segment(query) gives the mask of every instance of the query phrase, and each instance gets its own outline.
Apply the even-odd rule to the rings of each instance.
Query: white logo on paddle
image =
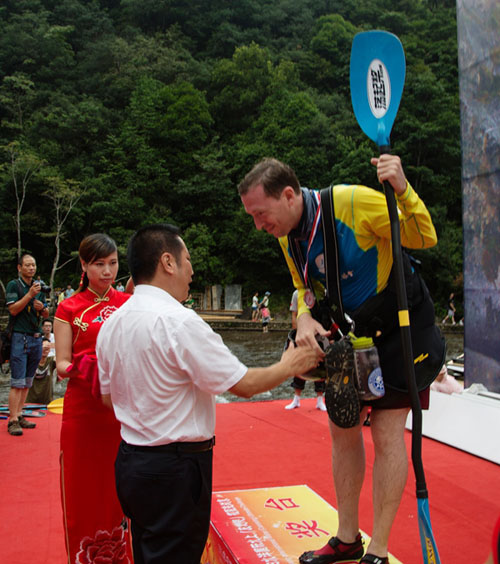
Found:
[[[383,62],[378,59],[373,59],[369,65],[367,75],[367,91],[370,108],[373,115],[377,118],[382,118],[386,113],[390,105],[391,93],[389,74]]]

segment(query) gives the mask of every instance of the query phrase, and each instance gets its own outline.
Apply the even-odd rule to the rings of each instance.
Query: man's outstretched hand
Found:
[[[287,371],[296,376],[307,373],[317,367],[320,362],[324,359],[324,353],[319,346],[314,347],[306,346],[293,346],[292,344],[282,353],[281,362],[284,364]]]

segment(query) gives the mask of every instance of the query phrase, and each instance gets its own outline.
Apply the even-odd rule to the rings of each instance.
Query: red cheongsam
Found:
[[[61,490],[64,524],[69,564],[89,564],[95,562],[109,562],[115,564],[127,564],[133,562],[128,526],[116,494],[114,472],[114,461],[120,441],[120,426],[111,410],[102,404],[100,396],[95,348],[98,333],[103,322],[131,296],[110,288],[102,299],[89,288],[61,302],[57,309],[55,319],[71,325],[73,336],[73,367],[65,395],[61,433]]]

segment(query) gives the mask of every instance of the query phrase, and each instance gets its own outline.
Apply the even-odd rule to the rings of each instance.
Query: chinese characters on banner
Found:
[[[338,525],[337,511],[323,499],[306,485],[299,485],[257,489],[217,492],[213,494],[211,520],[209,538],[202,559],[202,564],[296,564],[300,554],[323,545],[337,529]],[[397,559],[391,558],[391,564],[401,564]]]

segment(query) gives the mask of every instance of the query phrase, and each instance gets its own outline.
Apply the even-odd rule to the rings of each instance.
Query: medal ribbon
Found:
[[[313,194],[317,201],[317,208],[313,223],[313,227],[310,234],[308,244],[304,267],[303,268],[303,275],[304,283],[307,287],[308,269],[309,254],[315,236],[317,232],[319,226],[321,213],[320,198],[320,193],[312,191]]]

